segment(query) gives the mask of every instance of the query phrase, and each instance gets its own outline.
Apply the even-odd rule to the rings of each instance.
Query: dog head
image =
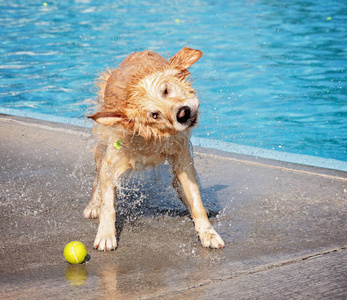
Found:
[[[109,75],[104,75],[100,85],[99,97],[102,109],[89,117],[106,126],[121,126],[133,133],[143,136],[146,140],[172,135],[192,127],[197,123],[198,117],[199,102],[189,80],[189,67],[202,57],[201,51],[184,47],[168,61],[160,55],[150,51],[138,52],[129,56],[113,71]]]

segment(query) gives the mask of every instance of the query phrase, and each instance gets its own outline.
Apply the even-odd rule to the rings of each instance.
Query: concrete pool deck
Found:
[[[169,166],[165,165],[156,171],[146,171],[132,176],[121,191],[116,225],[119,237],[119,248],[115,251],[103,253],[91,249],[99,221],[83,219],[82,212],[88,201],[95,171],[91,153],[88,149],[90,129],[74,126],[5,115],[0,115],[0,150],[1,165],[0,188],[1,227],[0,268],[0,298],[5,299],[190,299],[347,299],[347,172],[291,164],[197,147],[194,151],[195,165],[200,178],[202,197],[211,214],[211,222],[226,242],[226,247],[220,251],[202,248],[195,233],[192,222],[176,198],[170,186]],[[91,257],[89,262],[75,266],[66,263],[62,254],[65,244],[73,240],[79,240],[85,244]]]

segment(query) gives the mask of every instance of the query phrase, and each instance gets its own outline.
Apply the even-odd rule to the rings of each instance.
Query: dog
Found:
[[[151,51],[135,52],[124,59],[116,69],[107,71],[101,74],[99,81],[98,102],[96,112],[88,117],[95,121],[93,131],[96,136],[97,144],[94,150],[94,156],[97,173],[93,186],[91,199],[83,213],[85,218],[99,218],[99,225],[93,248],[103,251],[114,250],[117,246],[115,222],[116,214],[115,210],[116,186],[121,176],[128,170],[138,170],[144,167],[155,167],[167,161],[171,163],[174,176],[173,185],[177,192],[179,198],[190,213],[202,246],[214,248],[224,248],[224,242],[209,222],[206,210],[202,202],[190,148],[190,135],[193,127],[198,123],[199,101],[193,88],[188,68],[202,57],[201,51],[185,47],[168,60],[156,53]]]

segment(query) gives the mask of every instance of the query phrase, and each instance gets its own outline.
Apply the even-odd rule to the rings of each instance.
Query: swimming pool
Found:
[[[347,162],[346,118],[347,114],[346,56],[347,42],[347,1],[204,1],[129,1],[91,1],[87,0],[65,1],[23,1],[0,3],[0,51],[1,57],[0,112],[52,119],[59,117],[83,120],[91,101],[95,100],[95,87],[93,82],[97,75],[108,66],[114,67],[131,52],[151,49],[165,56],[174,54],[184,45],[204,51],[204,56],[191,70],[201,103],[200,125],[194,132],[194,141],[207,141],[211,147],[234,145],[248,146],[284,153],[301,154]]]

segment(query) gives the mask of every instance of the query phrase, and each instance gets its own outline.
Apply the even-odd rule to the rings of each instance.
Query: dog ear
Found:
[[[92,115],[88,116],[88,118],[90,118],[94,120],[96,122],[103,125],[108,126],[112,126],[118,123],[118,124],[122,124],[129,123],[129,121],[127,117],[123,115],[116,112],[108,111],[104,111],[100,112],[97,112]]]
[[[181,70],[185,70],[187,69],[202,57],[202,52],[198,50],[193,49],[186,47],[184,47],[170,59],[169,63],[171,67]]]

